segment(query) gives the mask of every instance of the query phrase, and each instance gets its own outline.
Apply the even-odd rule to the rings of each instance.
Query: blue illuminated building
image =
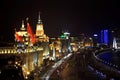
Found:
[[[101,30],[100,37],[100,43],[108,45],[108,30],[106,28],[105,30]]]

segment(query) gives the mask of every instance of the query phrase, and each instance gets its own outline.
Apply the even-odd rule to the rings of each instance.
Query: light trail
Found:
[[[44,80],[49,80],[50,77],[56,69],[56,68],[62,64],[62,62],[63,62],[69,58],[71,55],[72,57],[72,53],[69,53],[68,55],[64,57],[53,65],[50,70],[49,70],[45,73],[41,79]]]

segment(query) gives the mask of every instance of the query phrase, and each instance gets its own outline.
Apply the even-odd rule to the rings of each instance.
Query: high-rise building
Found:
[[[49,42],[49,38],[50,37],[46,36],[46,34],[44,34],[43,24],[41,19],[40,16],[40,12],[39,12],[37,25],[36,26],[36,41],[39,42],[39,41],[42,42]]]
[[[108,30],[106,28],[105,30],[101,30],[100,38],[100,42],[103,44],[109,45],[108,44]]]

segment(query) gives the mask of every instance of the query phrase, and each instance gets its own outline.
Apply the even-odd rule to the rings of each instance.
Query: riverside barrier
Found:
[[[100,54],[106,51],[114,51],[111,49],[104,49],[106,50],[96,51],[97,52],[92,52],[91,56],[89,60],[90,60],[89,63],[89,65],[93,67],[94,69],[99,71],[105,74],[106,74],[106,79],[109,80],[111,79],[109,78],[114,78],[116,80],[120,80],[120,71],[117,69],[110,66],[104,64],[96,55]]]

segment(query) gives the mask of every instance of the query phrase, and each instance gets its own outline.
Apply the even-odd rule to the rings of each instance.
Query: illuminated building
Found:
[[[93,46],[96,47],[97,47],[99,41],[98,38],[99,40],[98,36],[99,38],[98,34],[94,34],[93,37]]]
[[[49,42],[49,37],[45,35],[47,34],[44,34],[43,24],[41,19],[40,18],[40,12],[38,16],[38,21],[36,27],[36,32],[35,36],[30,25],[27,20],[27,30],[24,26],[26,25],[24,25],[24,21],[22,21],[22,26],[19,31],[15,31],[15,41],[18,42],[23,43],[25,45],[30,45],[30,46],[37,42]]]
[[[112,47],[116,49],[120,49],[120,29],[118,28],[113,28],[111,32],[112,32],[112,40],[111,38],[112,43]]]
[[[38,21],[36,25],[36,35],[35,33],[36,42],[37,46],[43,48],[43,60],[50,58],[49,57],[49,38],[44,32],[43,25],[42,21],[40,17],[40,13],[39,11],[38,17]]]
[[[117,45],[116,38],[113,38],[113,48],[117,49]]]
[[[33,33],[32,28],[29,23],[28,20],[28,19],[27,17],[26,27],[25,29],[24,21],[22,21],[22,25],[20,29],[21,30],[16,30],[15,33],[15,40],[16,44],[15,49],[17,54],[20,54],[21,57],[24,63],[23,62],[22,69],[25,76],[29,75],[31,71],[35,69],[37,67],[41,67],[42,63],[43,65],[44,63],[48,58],[49,60],[49,37],[44,34],[44,31],[42,22],[40,18],[40,13],[38,17],[38,22],[36,26],[36,34]]]
[[[44,34],[43,24],[41,19],[40,16],[40,11],[38,17],[38,22],[36,26],[36,41],[39,42],[39,41],[42,42],[49,42],[49,38],[50,37],[46,36],[46,34]]]
[[[101,30],[100,38],[100,42],[103,44],[109,45],[108,44],[108,30]]]
[[[70,39],[70,33],[68,32],[63,32],[61,36],[60,37],[62,45],[61,46],[61,50],[63,53],[66,52],[71,52]]]
[[[92,47],[93,45],[93,39],[90,37],[86,37],[84,40],[84,47],[88,48],[86,47]]]
[[[116,37],[118,38],[114,37],[113,40],[113,48],[118,49],[120,49],[120,38]]]
[[[36,34],[33,33],[32,28],[28,21],[28,17],[26,23],[27,23],[25,26],[24,21],[22,21],[22,25],[19,30],[16,30],[15,28],[15,35],[14,33],[15,39],[15,44],[14,46],[9,48],[10,47],[6,47],[0,48],[0,54],[6,54],[3,56],[7,57],[8,56],[5,56],[9,54],[8,58],[10,56],[15,56],[16,58],[16,55],[18,59],[15,59],[15,66],[13,63],[13,67],[14,65],[17,69],[17,65],[18,66],[22,67],[22,71],[25,78],[27,79],[30,73],[37,68],[37,69],[42,67],[41,66],[45,64],[45,66],[49,65],[49,63],[47,62],[49,59],[49,37],[44,34],[44,31],[42,22],[40,18],[40,13],[38,17],[38,22],[36,26]],[[56,50],[59,50],[59,48],[56,48]]]
[[[20,47],[24,47],[29,45],[30,43],[30,39],[27,31],[24,24],[24,21],[22,21],[22,25],[19,31],[15,31],[15,41],[17,45],[15,46]]]
[[[79,37],[70,37],[70,41],[71,51],[72,51],[76,52],[78,49],[79,48],[84,45],[83,44],[83,42],[81,46],[81,41],[77,38]]]

